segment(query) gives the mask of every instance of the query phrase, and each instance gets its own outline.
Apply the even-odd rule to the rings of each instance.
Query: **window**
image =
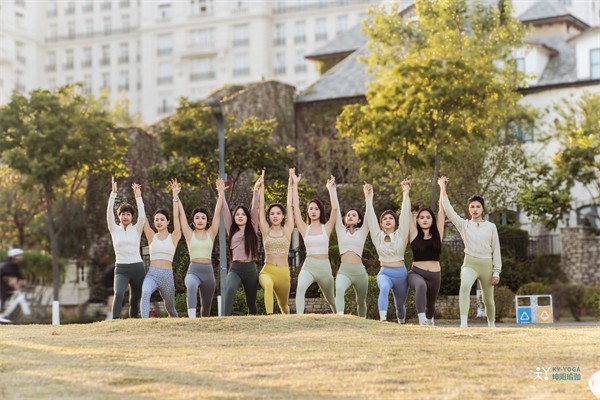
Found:
[[[277,45],[284,45],[286,40],[285,39],[285,25],[281,23],[280,24],[276,24],[275,29],[275,35],[274,44]]]
[[[508,129],[513,138],[514,138],[521,142],[526,143],[534,143],[533,127],[534,129],[533,123],[526,121],[511,121],[508,125]]]
[[[129,75],[128,71],[121,71],[119,75],[118,91],[128,91],[129,89]]]
[[[111,18],[109,17],[105,17],[103,20],[103,32],[106,36],[107,35],[111,34],[112,29],[112,25]]]
[[[85,21],[85,35],[89,37],[93,36],[94,29],[93,20],[91,19],[89,19]]]
[[[110,65],[110,49],[109,45],[103,45],[102,48],[102,57],[100,63],[102,65]]]
[[[307,9],[307,0],[298,0],[296,1],[297,5],[297,10],[302,11]]]
[[[242,25],[235,25],[233,35],[233,46],[235,47],[248,46],[250,42],[249,33],[249,27],[247,23]]]
[[[15,90],[21,92],[25,92],[26,90],[26,88],[23,82],[23,75],[22,71],[16,71],[15,74]]]
[[[158,114],[164,114],[171,113],[173,110],[173,96],[170,92],[159,93],[159,99]]]
[[[48,79],[48,88],[53,89],[55,89],[57,87],[56,80],[55,78],[52,78]]]
[[[590,52],[590,79],[600,79],[600,48],[595,48],[597,49],[591,49]]]
[[[83,12],[89,12],[93,11],[93,0],[84,0],[83,5]]]
[[[171,18],[172,14],[171,4],[159,4],[158,9],[158,17],[159,19],[166,20]]]
[[[214,42],[214,28],[206,28],[204,29],[199,29],[191,31],[191,43],[194,45],[199,45],[205,47],[212,47]]]
[[[318,18],[316,21],[315,37],[315,41],[320,41],[327,40],[327,22],[326,18]]]
[[[103,90],[104,90],[106,89],[110,91],[110,73],[108,72],[102,74],[102,80],[100,89]]]
[[[69,70],[73,69],[74,65],[74,51],[70,49],[65,51],[65,61],[64,68],[65,70]]]
[[[341,15],[337,17],[337,27],[336,31],[337,35],[341,35],[342,34],[348,30],[348,16],[346,15]]]
[[[250,74],[250,67],[248,53],[239,53],[234,55],[234,63],[233,76],[246,76]]]
[[[214,0],[190,0],[191,10],[192,15],[212,14],[214,5]]]
[[[65,79],[65,84],[68,85],[72,85],[74,84],[74,80],[73,76],[67,76]]]
[[[102,4],[101,5],[101,9],[104,10],[110,10],[112,6],[111,1],[112,0],[103,0]]]
[[[71,15],[75,13],[75,2],[71,0],[69,2],[68,0],[65,10],[65,14],[67,15]]]
[[[130,5],[130,0],[120,0],[119,2],[119,6],[122,8],[128,8]]]
[[[24,14],[21,12],[15,12],[15,18],[16,26],[19,27],[24,27]]]
[[[83,94],[90,94],[92,90],[92,86],[93,84],[91,75],[84,75],[83,83],[84,85],[83,90]]]
[[[294,39],[294,43],[305,43],[306,41],[306,25],[305,21],[296,21],[294,25],[295,30]]]
[[[274,73],[277,75],[282,75],[286,73],[286,60],[285,53],[281,52],[275,54],[275,66]]]
[[[76,35],[75,21],[71,21],[67,23],[67,35],[69,39],[74,39]]]
[[[16,41],[18,42],[15,42],[15,53],[16,59],[19,63],[24,64],[26,63],[26,59],[24,53],[24,44],[20,42]]]
[[[125,64],[129,62],[129,44],[126,42],[119,44],[119,58],[118,60],[119,64]]]
[[[56,69],[56,53],[53,51],[49,51],[47,55],[47,58],[46,71],[51,72],[55,71]]]
[[[167,55],[172,53],[173,49],[172,35],[170,34],[164,34],[158,36],[158,43],[157,54],[160,55]]]
[[[525,58],[521,57],[515,59],[515,63],[516,63],[515,67],[516,71],[521,73],[525,73]]]
[[[122,32],[129,32],[130,30],[130,19],[129,15],[123,15],[121,18],[121,28]]]
[[[193,81],[213,79],[215,78],[215,67],[214,58],[210,57],[202,57],[193,59],[192,59],[190,80]]]
[[[577,215],[577,221],[578,225],[589,226],[597,229],[600,228],[600,205],[594,204],[589,204],[578,208],[576,211]]]
[[[89,47],[85,47],[83,50],[83,56],[82,67],[84,68],[91,67],[92,65],[92,49]]]
[[[157,80],[158,84],[169,84],[173,82],[173,64],[170,62],[161,62],[159,65],[158,72],[158,76]]]
[[[305,57],[305,50],[301,50],[296,52],[296,58],[295,65],[294,69],[296,73],[306,72],[307,68]]]
[[[56,0],[52,0],[48,2],[47,7],[47,13],[46,11],[47,16],[56,16],[57,14],[57,4]]]
[[[48,30],[48,35],[49,39],[54,40],[57,38],[58,32],[57,25],[55,24],[50,24]]]

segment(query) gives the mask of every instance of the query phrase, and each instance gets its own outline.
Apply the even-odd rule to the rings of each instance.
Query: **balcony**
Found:
[[[82,8],[83,12],[86,13],[93,12],[94,9],[93,4],[94,3],[86,3],[88,4],[84,4]]]
[[[239,67],[233,69],[233,75],[236,76],[248,76],[250,73],[250,68],[248,67]]]
[[[72,70],[74,67],[74,62],[70,61],[63,64],[63,69],[66,70]]]
[[[56,64],[49,64],[45,66],[45,71],[48,72],[55,72],[56,70]]]
[[[122,84],[118,85],[118,91],[128,91],[129,89],[129,84]]]
[[[250,39],[248,38],[244,38],[242,39],[234,39],[233,42],[233,47],[239,47],[248,46],[250,43]]]
[[[281,37],[274,39],[274,45],[278,46],[281,45],[285,45],[286,41],[285,38]]]
[[[215,71],[207,71],[209,72],[194,73],[190,74],[190,81],[210,80],[215,79],[216,75]]]
[[[173,48],[171,47],[169,48],[161,48],[157,49],[157,55],[160,56],[168,55],[172,54],[173,50]]]
[[[328,35],[327,35],[326,31],[325,33],[319,33],[315,34],[315,41],[320,41],[327,40]]]
[[[22,55],[17,55],[16,58],[17,62],[19,62],[21,64],[25,64],[26,62],[26,58]]]
[[[86,60],[82,61],[81,66],[83,68],[88,68],[92,66],[92,60],[90,59],[88,60]]]
[[[110,1],[106,1],[101,4],[101,10],[106,11],[106,10],[110,10],[112,7],[112,5]]]
[[[305,65],[297,65],[294,67],[294,71],[297,73],[302,73],[307,71],[307,66]]]
[[[48,9],[46,12],[47,17],[56,17],[57,15],[57,10],[55,9]]]
[[[110,65],[111,61],[110,58],[102,57],[104,58],[100,59],[100,65],[102,66],[106,66]]]
[[[157,80],[157,84],[162,85],[168,84],[172,84],[173,82],[173,77],[171,76],[166,76],[162,77],[158,77]]]
[[[119,7],[122,8],[126,8],[130,7],[130,0],[120,0],[119,3]]]
[[[129,63],[129,56],[127,55],[123,56],[120,56],[118,59],[118,63],[121,64],[125,64]]]
[[[75,6],[73,5],[66,7],[64,11],[65,15],[73,15],[75,12]]]
[[[297,44],[306,43],[306,36],[304,35],[300,36],[295,36],[294,39],[294,43]]]
[[[284,75],[286,72],[286,67],[284,66],[279,66],[281,67],[276,67],[274,70],[274,74],[277,75]]]

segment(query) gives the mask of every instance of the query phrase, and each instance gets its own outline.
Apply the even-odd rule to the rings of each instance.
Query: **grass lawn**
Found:
[[[600,369],[600,325],[509,326],[492,329],[481,326],[460,330],[456,325],[429,327],[380,322],[351,316],[323,315],[294,315],[195,319],[177,319],[121,320],[76,325],[0,325],[0,399],[154,399],[243,398],[350,399],[397,398],[424,399],[595,399],[587,384],[590,375]],[[582,380],[567,381],[552,379],[552,368],[578,367]],[[542,368],[549,369],[548,380],[535,380],[537,367],[545,378]]]

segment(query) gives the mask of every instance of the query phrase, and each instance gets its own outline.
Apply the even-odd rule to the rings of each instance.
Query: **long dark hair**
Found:
[[[417,227],[417,238],[422,239],[418,241],[413,240],[414,245],[413,246],[416,250],[422,252],[426,250],[426,245],[424,242],[424,232],[418,222],[419,215],[423,212],[427,212],[431,215],[432,219],[432,224],[430,230],[431,238],[433,244],[433,248],[436,253],[441,253],[442,247],[442,243],[440,233],[437,226],[437,222],[436,217],[433,211],[429,208],[421,208],[417,213],[416,219],[417,219],[416,225]]]
[[[315,203],[318,207],[320,211],[320,217],[319,219],[321,224],[326,224],[327,222],[325,214],[325,208],[322,202],[317,198],[314,198],[307,204],[306,209],[306,223],[310,225],[311,221],[308,213],[308,209],[311,203]]]
[[[244,233],[244,246],[246,253],[250,255],[253,260],[256,260],[258,257],[258,238],[256,233],[254,230],[251,218],[251,214],[249,210],[244,206],[237,206],[233,213],[232,223],[230,228],[229,239],[230,246],[233,235],[240,230],[240,229],[235,220],[235,215],[239,209],[242,209],[247,218],[247,222],[245,226]]]
[[[193,210],[191,214],[189,226],[193,229],[195,229],[193,220],[194,220],[195,215],[198,213],[202,213],[206,215],[207,217],[207,222],[206,229],[208,229],[211,225],[211,218],[212,218],[208,210],[204,208],[200,207],[198,207]]]
[[[283,216],[282,223],[281,221],[281,226],[285,226],[285,223],[286,211],[283,205],[279,203],[273,203],[268,206],[266,218],[269,225],[270,226],[271,226],[271,222],[269,216],[270,212],[272,209],[277,207],[281,209]]]

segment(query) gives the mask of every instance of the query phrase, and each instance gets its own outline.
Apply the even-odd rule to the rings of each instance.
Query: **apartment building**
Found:
[[[173,111],[179,97],[198,99],[227,84],[242,84],[263,79],[275,79],[293,85],[301,90],[320,77],[315,64],[306,61],[305,55],[359,23],[365,18],[371,5],[378,4],[378,0],[75,0],[3,0],[0,4],[0,104],[7,102],[13,90],[24,92],[37,88],[51,88],[82,81],[84,92],[97,95],[105,89],[113,101],[121,97],[128,100],[130,113],[139,114],[144,122],[150,123]]]

